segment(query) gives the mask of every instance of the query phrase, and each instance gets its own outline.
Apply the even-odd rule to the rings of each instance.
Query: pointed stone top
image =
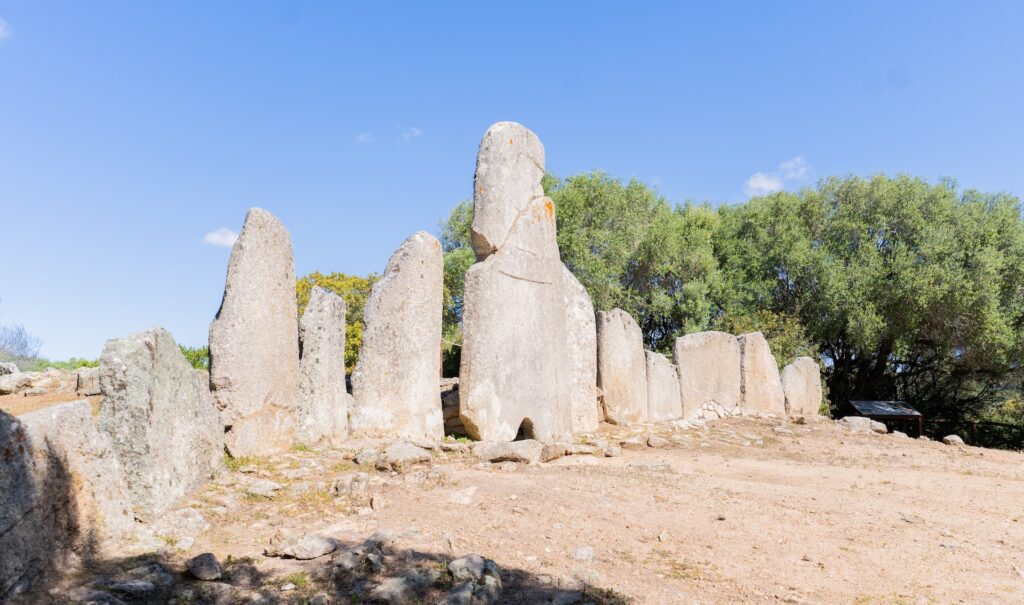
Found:
[[[390,257],[386,267],[383,279],[390,274],[400,271],[404,259],[412,255],[417,255],[421,256],[425,253],[429,256],[431,250],[436,250],[438,255],[441,255],[441,244],[437,238],[425,231],[418,231],[408,237]]]

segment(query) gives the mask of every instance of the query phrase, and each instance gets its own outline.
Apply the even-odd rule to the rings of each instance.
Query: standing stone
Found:
[[[624,425],[646,422],[648,403],[647,364],[641,328],[628,313],[620,309],[614,309],[609,312],[597,312],[598,368],[598,384],[603,392],[603,406],[605,419],[613,424]]]
[[[566,315],[567,359],[569,387],[569,394],[572,412],[572,428],[574,433],[590,433],[597,430],[600,420],[600,412],[596,395],[597,379],[597,347],[596,324],[594,309],[588,292],[567,267],[563,266],[565,311]]]
[[[548,442],[570,440],[572,433],[572,412],[567,371],[566,318],[563,269],[556,241],[556,226],[553,202],[545,196],[540,182],[544,174],[544,148],[535,134],[521,125],[505,121],[491,126],[480,144],[474,184],[474,215],[471,232],[477,262],[466,273],[463,315],[463,343],[460,373],[460,415],[468,433],[475,439],[490,441],[510,441],[518,436]]]
[[[83,400],[49,407],[16,418],[0,411],[0,603],[47,571],[64,568],[78,557],[85,560],[101,555],[118,540],[130,534],[134,526],[129,499],[122,480],[122,472],[107,435],[96,429],[88,401]]]
[[[347,392],[345,368],[346,322],[346,303],[340,296],[319,287],[313,287],[304,313],[299,322],[299,333],[301,350],[298,405],[296,413],[296,442],[308,446],[323,444],[334,446],[341,445],[348,435],[348,419],[353,397]]]
[[[661,422],[678,419],[682,417],[683,412],[677,367],[663,355],[656,352],[646,351],[646,370],[648,389],[648,422]]]
[[[100,394],[99,371],[99,367],[86,367],[75,370],[76,382],[75,391],[78,396],[94,396]]]
[[[242,231],[232,250],[222,304],[210,329],[210,366],[211,386],[217,407],[223,412],[226,447],[232,456],[263,455],[288,449],[292,443],[298,380],[298,338],[295,273],[290,236],[279,220],[266,210],[255,208],[249,211]]]
[[[819,366],[812,357],[799,357],[783,369],[781,380],[785,395],[787,413],[792,416],[817,416],[822,402],[822,392]]]
[[[675,342],[673,356],[678,369],[684,418],[695,418],[705,406],[721,408],[730,413],[736,410],[741,400],[740,347],[737,338],[730,334],[714,331],[707,331],[678,337]]]
[[[363,344],[352,378],[355,406],[352,418],[352,428],[364,435],[442,440],[444,431],[440,389],[443,294],[443,256],[439,240],[423,231],[411,235],[391,257],[382,278],[374,284],[364,312]]]
[[[785,396],[776,362],[767,341],[759,331],[738,336],[741,352],[741,377],[742,399],[741,407],[748,412],[771,414],[781,416],[785,416]]]
[[[107,342],[100,360],[100,388],[102,395],[98,423],[100,430],[109,436],[119,460],[136,518],[147,522],[168,510],[190,491],[202,485],[223,460],[223,426],[208,387],[190,365],[167,329],[156,328]]]

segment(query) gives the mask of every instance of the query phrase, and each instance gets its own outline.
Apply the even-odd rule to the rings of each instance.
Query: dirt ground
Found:
[[[683,431],[669,427],[603,428],[601,437],[620,439],[654,432],[670,439],[667,448],[624,448],[621,457],[569,456],[538,465],[480,463],[466,453],[435,452],[433,461],[394,473],[354,463],[352,451],[294,451],[273,459],[243,459],[180,507],[198,510],[210,527],[182,545],[177,538],[157,535],[168,547],[161,560],[179,570],[187,557],[210,550],[222,560],[257,567],[266,589],[277,590],[290,578],[305,578],[279,595],[282,603],[307,603],[314,594],[328,595],[330,603],[359,603],[362,585],[340,590],[329,581],[329,557],[304,562],[263,556],[268,546],[306,532],[319,532],[353,545],[384,529],[399,533],[393,551],[404,564],[438,564],[474,552],[497,561],[505,581],[502,603],[736,603],[873,604],[1024,603],[1024,454],[883,435],[849,433],[830,420],[781,426],[779,420],[730,418]],[[337,479],[363,472],[370,483],[364,492],[339,496],[331,487]],[[262,478],[284,486],[270,499],[247,493],[248,486]]]
[[[26,396],[20,393],[7,395],[0,395],[0,410],[15,416],[26,414],[50,406],[84,399],[89,401],[95,416],[98,412],[100,396],[83,397],[74,393],[62,392],[54,392],[42,395]]]

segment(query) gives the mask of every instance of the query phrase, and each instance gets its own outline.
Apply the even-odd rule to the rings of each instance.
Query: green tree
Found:
[[[464,200],[451,209],[448,218],[439,223],[439,236],[444,256],[444,303],[442,337],[444,342],[442,352],[442,371],[445,376],[457,376],[461,357],[461,321],[466,272],[476,259],[471,242],[472,200]]]
[[[723,305],[739,316],[764,311],[797,318],[825,359],[829,391],[836,402],[858,398],[907,399],[927,415],[957,419],[977,414],[994,402],[1003,383],[1016,371],[1022,349],[1024,232],[1017,199],[1006,195],[985,195],[971,190],[960,194],[951,181],[931,185],[915,178],[878,176],[868,179],[853,177],[824,179],[817,187],[794,194],[782,192],[721,209],[722,225],[716,238],[716,251],[729,286]]]
[[[636,179],[624,183],[602,172],[594,172],[574,176],[562,181],[549,177],[546,181],[546,191],[555,202],[559,248],[564,262],[587,289],[597,310],[624,309],[635,318],[643,331],[646,345],[653,350],[668,351],[677,335],[704,329],[708,326],[715,308],[714,300],[721,283],[714,254],[714,235],[719,216],[709,206],[689,204],[673,208],[656,192]]]
[[[209,369],[209,346],[197,347],[188,347],[184,345],[178,345],[182,353],[192,366],[193,368],[207,370]]]
[[[301,317],[309,301],[310,293],[313,287],[317,286],[337,294],[343,298],[346,304],[346,336],[345,359],[346,371],[351,372],[354,368],[362,344],[363,334],[363,315],[365,306],[373,284],[378,278],[372,274],[368,277],[352,276],[341,273],[322,274],[318,272],[314,272],[298,279],[296,286],[299,317]]]

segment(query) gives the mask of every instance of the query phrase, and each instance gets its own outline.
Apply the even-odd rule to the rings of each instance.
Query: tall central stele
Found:
[[[501,122],[489,127],[479,147],[474,184],[474,216],[472,224],[472,241],[477,261],[466,274],[463,313],[463,344],[460,373],[460,415],[468,433],[475,439],[489,441],[509,441],[519,438],[534,438],[545,442],[570,440],[573,431],[566,361],[567,353],[563,271],[556,239],[556,222],[553,202],[544,195],[541,180],[544,175],[544,148],[535,133],[514,122]]]

